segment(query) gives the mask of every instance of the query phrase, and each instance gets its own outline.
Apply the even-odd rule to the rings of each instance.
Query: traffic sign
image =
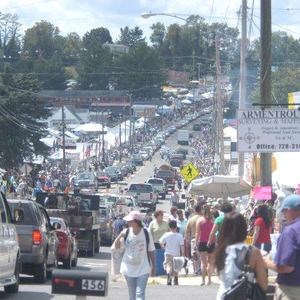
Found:
[[[186,182],[190,182],[194,179],[200,175],[198,174],[200,174],[198,170],[193,163],[188,163],[190,164],[185,165],[180,171],[181,174],[184,178]]]

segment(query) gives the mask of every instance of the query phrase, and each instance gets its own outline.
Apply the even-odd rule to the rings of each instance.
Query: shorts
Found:
[[[174,270],[173,260],[174,256],[169,254],[165,254],[165,256],[163,264],[164,270],[165,270],[167,274],[173,275],[175,273]]]
[[[280,285],[277,284],[276,288],[275,293],[274,299],[279,300],[297,300],[299,299],[300,287],[296,286],[292,286]]]
[[[213,252],[215,248],[215,244],[211,244],[210,246],[207,246],[207,242],[199,242],[198,245],[198,251],[201,252],[213,253]]]

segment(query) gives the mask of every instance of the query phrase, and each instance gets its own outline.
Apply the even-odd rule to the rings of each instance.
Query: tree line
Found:
[[[200,76],[215,75],[215,40],[219,39],[220,47],[222,71],[231,77],[234,89],[233,99],[237,99],[239,76],[239,51],[240,46],[239,31],[225,23],[207,23],[204,18],[197,15],[190,16],[184,24],[180,25],[175,23],[167,26],[160,22],[151,25],[151,34],[148,42],[140,27],[131,28],[127,26],[121,28],[119,37],[113,42],[109,29],[101,26],[90,30],[81,37],[75,31],[63,36],[58,27],[45,20],[37,22],[23,33],[17,15],[0,13],[0,130],[2,137],[0,144],[0,166],[9,168],[18,165],[33,154],[43,154],[47,149],[39,140],[45,133],[43,120],[49,116],[49,111],[38,99],[37,94],[40,89],[64,90],[72,85],[73,89],[93,90],[104,89],[129,90],[134,99],[141,97],[146,98],[161,97],[161,87],[165,83],[168,70],[186,71],[191,73],[191,79],[197,79],[200,71]],[[273,36],[273,72],[277,82],[273,82],[273,91],[274,101],[282,101],[288,92],[299,90],[300,84],[298,64],[300,53],[300,41],[282,32],[275,32]],[[257,90],[260,63],[259,54],[259,38],[250,43],[247,59],[248,65],[248,92]],[[122,54],[116,55],[109,49],[111,44],[128,46],[128,51]],[[232,113],[237,106],[237,100],[228,102]],[[258,96],[253,92],[253,99]]]

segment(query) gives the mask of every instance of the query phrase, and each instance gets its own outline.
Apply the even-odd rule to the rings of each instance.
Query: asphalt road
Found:
[[[147,299],[159,299],[159,298],[176,300],[183,299],[196,300],[200,299],[209,300],[215,299],[217,285],[206,286],[202,287],[196,285],[191,285],[167,286],[155,283],[149,283],[147,289]],[[32,277],[26,276],[21,276],[21,283],[19,293],[14,295],[6,295],[3,291],[3,289],[0,290],[0,299],[19,300],[26,300],[30,299],[35,300],[64,299],[62,300],[75,299],[75,296],[57,295],[51,295],[51,280],[49,280],[44,284],[35,284]],[[100,252],[92,258],[80,257],[78,263],[77,270],[104,271],[110,272],[110,251],[109,247],[101,247]],[[151,161],[147,161],[144,166],[140,167],[135,174],[126,180],[128,183],[137,182],[143,182],[153,175],[153,171],[155,166],[159,167],[165,161],[160,158],[159,151],[154,156]],[[122,281],[113,281],[111,280],[109,284],[108,296],[105,298],[110,300],[128,299],[128,296],[126,284]],[[169,137],[166,144],[171,150],[175,150],[177,146],[176,133],[175,133]],[[159,205],[156,207],[168,212],[170,208],[169,198],[169,194],[166,200],[159,199]],[[115,186],[110,190],[115,191],[120,187]],[[87,299],[97,299],[92,297],[87,297]],[[190,124],[187,128],[191,128]]]

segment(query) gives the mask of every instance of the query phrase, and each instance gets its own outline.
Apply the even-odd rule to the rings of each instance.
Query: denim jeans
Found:
[[[149,275],[150,274],[146,274],[138,277],[133,277],[125,276],[126,281],[127,283],[129,294],[129,300],[145,300],[145,291]]]

